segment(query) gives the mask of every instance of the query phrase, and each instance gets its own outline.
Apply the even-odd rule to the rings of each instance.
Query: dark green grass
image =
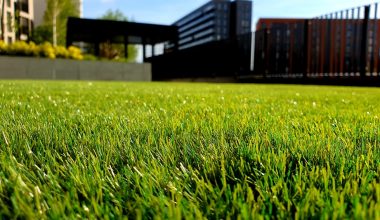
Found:
[[[46,218],[127,218],[198,219],[202,218],[217,219],[304,218],[327,219],[355,218],[360,219],[380,219],[380,90],[376,88],[329,87],[307,86],[150,83],[29,82],[0,81],[0,219],[17,218],[41,219]]]

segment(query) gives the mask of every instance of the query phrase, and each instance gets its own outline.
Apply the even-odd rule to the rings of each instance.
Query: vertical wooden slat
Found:
[[[288,68],[289,73],[294,74],[293,67],[293,56],[294,40],[294,32],[295,28],[294,25],[296,24],[290,24],[289,23],[288,28],[290,32],[290,44],[289,44],[290,46],[289,51],[288,64],[289,70]]]
[[[302,51],[303,55],[302,60],[303,58],[304,67],[302,68],[303,70],[303,77],[305,78],[309,76],[310,70],[310,55],[309,57],[310,49],[310,41],[309,39],[310,35],[309,30],[310,32],[310,25],[309,27],[310,21],[309,19],[305,20],[304,27],[303,32],[304,30],[303,40],[303,51]],[[301,50],[299,51],[300,53],[301,51]]]
[[[346,43],[345,36],[346,38],[345,34],[346,30],[344,18],[343,11],[341,11],[341,16],[340,14],[341,21],[340,38],[340,62],[339,75],[342,76],[344,75],[344,71],[345,53],[345,41]]]
[[[350,39],[348,39],[349,34],[349,12],[350,11],[346,10],[344,19],[345,25],[344,24],[345,29],[343,33],[344,35],[344,54],[343,52],[344,60],[343,71],[345,76],[347,76],[349,75],[350,67],[350,57],[347,57],[346,54],[350,51],[347,51],[347,47],[350,46]],[[348,62],[348,66],[347,64]]]
[[[374,6],[374,16],[371,20],[372,26],[372,30],[373,32],[371,38],[372,36],[372,48],[371,61],[371,65],[370,70],[372,75],[374,76],[375,70],[375,61],[377,64],[377,42],[376,38],[377,32],[377,2]]]
[[[353,74],[356,74],[356,67],[357,63],[356,59],[356,46],[355,41],[357,41],[356,36],[356,32],[357,26],[355,16],[355,8],[354,8],[352,9],[351,10],[351,19],[352,31],[351,48],[351,58],[352,62],[351,71]]]
[[[380,65],[379,59],[380,53],[379,48],[380,44],[379,39],[380,35],[379,30],[380,30],[379,26],[379,22],[377,14],[378,12],[378,3],[375,3],[374,8],[375,6],[375,28],[374,33],[375,31],[375,36],[374,41],[375,39],[375,46],[374,44],[375,49],[374,54],[375,52],[374,62],[374,66],[375,70],[374,71],[378,74],[376,75],[380,77],[380,70],[379,63]]]
[[[333,76],[334,72],[334,68],[335,50],[335,24],[334,15],[332,14],[331,13],[329,18],[330,24],[330,47],[329,54],[330,52],[329,63],[329,76]]]
[[[368,24],[369,20],[370,8],[369,6],[364,6],[364,15],[362,32],[361,51],[361,69],[360,73],[362,78],[366,76],[367,68],[367,61],[368,53],[367,55],[368,36]]]
[[[315,53],[316,60],[315,71],[314,73],[318,76],[319,76],[319,72],[320,56],[320,41],[321,43],[320,35],[321,21],[319,17],[316,21],[316,49],[315,47],[316,55]]]
[[[319,54],[320,52],[319,72],[319,76],[322,77],[324,76],[324,67],[325,49],[325,41],[326,31],[325,20],[322,16],[322,19],[320,21],[320,49]]]
[[[339,68],[339,44],[338,31],[340,26],[339,20],[339,16],[338,12],[336,12],[334,18],[334,76],[338,76]]]

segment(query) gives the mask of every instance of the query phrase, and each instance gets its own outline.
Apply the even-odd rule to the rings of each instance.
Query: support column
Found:
[[[129,54],[128,53],[128,37],[126,36],[124,36],[124,54],[125,58],[128,58]]]
[[[146,48],[145,47],[146,45],[144,41],[143,44],[143,61],[145,64],[146,54],[145,50]]]
[[[155,45],[156,44],[152,44],[151,47],[152,47],[151,50],[151,57],[154,57],[155,55],[155,49],[154,51],[155,47],[154,49]]]
[[[95,56],[99,57],[100,55],[100,42],[98,41],[97,40],[94,44]]]

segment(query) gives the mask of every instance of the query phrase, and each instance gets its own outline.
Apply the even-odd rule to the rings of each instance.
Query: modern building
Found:
[[[235,77],[240,74],[245,74],[251,71],[251,62],[252,29],[251,25],[253,4],[251,0],[211,0],[172,24],[178,28],[178,37],[177,41],[166,44],[164,52],[161,56],[156,56],[151,58],[153,77],[154,80],[159,80],[171,78],[215,77]]]
[[[18,25],[18,29],[16,32],[16,39],[25,41],[29,40],[29,39],[32,34],[34,23],[34,9],[33,0],[18,0],[15,5],[16,19],[16,21]]]
[[[252,10],[252,0],[211,0],[169,26],[145,24],[130,22],[123,22],[70,18],[68,23],[66,39],[67,46],[81,42],[88,43],[94,45],[94,55],[99,54],[99,45],[104,42],[110,42],[127,45],[132,44],[143,44],[143,60],[152,64],[153,80],[161,80],[171,78],[204,77],[235,77],[239,74],[250,72],[252,34],[251,30]],[[161,45],[164,44],[164,53],[158,55],[154,53],[155,45]],[[151,56],[146,56],[146,48],[148,44],[152,49]]]
[[[14,21],[13,23],[15,16],[15,1],[13,0],[7,1],[9,0],[7,0],[0,6],[2,15],[1,26],[1,35],[4,41],[4,42],[9,43],[14,42],[16,38],[16,34],[14,30]],[[4,8],[1,7],[4,6]]]
[[[4,3],[4,11],[2,8],[1,12],[3,12],[1,24],[0,25],[4,27],[0,29],[0,31],[5,31],[2,35],[3,39],[6,43],[11,43],[17,40],[28,40],[31,34],[33,26],[34,15],[33,4],[33,0],[17,0],[19,1],[11,0],[6,0]],[[1,10],[1,4],[0,7]]]
[[[212,0],[172,24],[178,27],[178,49],[184,49],[196,46],[215,41],[224,40],[235,38],[239,35],[247,34],[251,32],[252,8],[252,1],[244,0],[236,0],[232,1],[228,0]],[[175,46],[169,44],[169,48]]]

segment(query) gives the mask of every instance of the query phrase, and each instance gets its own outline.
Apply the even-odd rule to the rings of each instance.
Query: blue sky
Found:
[[[104,14],[109,9],[119,9],[126,15],[133,20],[137,22],[142,22],[162,24],[171,24],[189,12],[207,2],[209,0],[83,0],[84,18],[97,18]],[[375,2],[375,0],[255,0],[254,3],[254,22],[256,22],[259,17],[313,17],[340,10]]]

